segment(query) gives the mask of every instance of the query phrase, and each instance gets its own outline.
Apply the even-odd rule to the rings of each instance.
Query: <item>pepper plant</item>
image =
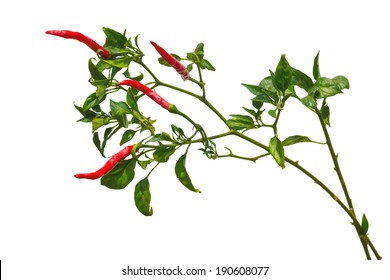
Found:
[[[110,139],[116,134],[121,134],[119,145],[126,145],[121,151],[114,155],[96,172],[76,174],[75,178],[94,179],[100,178],[101,185],[111,189],[123,189],[132,183],[137,170],[148,170],[146,177],[134,184],[134,201],[137,208],[144,216],[152,215],[150,186],[148,178],[159,165],[168,161],[174,153],[181,153],[175,165],[175,173],[179,183],[192,192],[200,192],[194,185],[186,168],[187,157],[189,149],[198,148],[209,160],[228,157],[255,162],[264,157],[271,156],[281,168],[290,165],[310,178],[348,215],[357,233],[367,259],[371,259],[372,253],[376,259],[382,259],[368,235],[369,224],[365,213],[360,219],[356,214],[329,133],[330,121],[330,109],[327,101],[350,87],[348,79],[343,76],[325,77],[320,74],[319,53],[315,56],[312,74],[313,78],[290,65],[283,54],[275,69],[269,71],[269,75],[261,80],[241,85],[253,95],[250,108],[244,107],[242,111],[226,117],[209,101],[203,76],[203,71],[215,71],[214,66],[205,58],[204,43],[198,43],[193,51],[181,55],[169,53],[154,42],[151,42],[160,56],[158,62],[177,71],[185,82],[183,86],[173,85],[162,80],[143,59],[145,55],[140,47],[138,37],[128,39],[125,32],[121,33],[109,28],[102,28],[107,38],[102,46],[81,33],[64,30],[52,30],[45,33],[81,41],[97,53],[97,58],[88,59],[88,67],[91,77],[88,82],[94,87],[93,93],[87,96],[83,104],[74,105],[83,117],[78,121],[92,125],[92,140],[100,154],[105,157],[105,148]],[[346,201],[341,199],[322,181],[297,161],[285,156],[285,147],[303,142],[310,142],[322,145],[328,150]],[[293,135],[284,139],[279,136],[278,125],[287,102],[294,99],[302,104],[302,109],[311,111],[312,116],[317,118],[325,139],[324,143],[315,141],[304,135]],[[189,96],[201,103],[217,117],[225,125],[225,132],[217,134],[207,131],[179,108],[161,97],[157,92],[160,88],[166,88]],[[145,116],[139,102],[140,98],[150,98],[150,106],[160,105],[169,113],[178,115],[184,118],[192,129],[191,133],[172,123],[170,131],[160,131],[155,125],[155,116]],[[236,154],[228,147],[224,153],[218,152],[216,140],[231,136],[239,138],[249,145],[259,147],[264,152],[249,157]],[[248,135],[249,130],[270,130],[273,136],[265,143]],[[132,70],[136,64],[143,69],[141,73],[133,75]],[[199,92],[189,90],[186,83],[195,83]],[[297,93],[298,87],[305,93],[301,98]],[[118,100],[118,96],[125,96],[124,100]],[[126,95],[115,94],[121,91]]]

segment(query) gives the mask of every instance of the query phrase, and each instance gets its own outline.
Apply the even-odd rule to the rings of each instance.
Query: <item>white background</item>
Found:
[[[202,268],[213,271],[218,266],[271,266],[267,279],[321,279],[362,277],[387,280],[390,274],[387,261],[390,254],[389,233],[388,125],[389,79],[389,19],[385,1],[145,1],[37,1],[9,1],[1,7],[1,121],[0,254],[4,279],[147,279],[151,278],[122,276],[122,269],[128,266]],[[384,258],[383,262],[367,262],[348,216],[313,182],[289,165],[283,171],[268,157],[255,164],[232,159],[208,160],[193,148],[188,156],[188,169],[201,194],[191,193],[181,186],[174,174],[174,161],[185,151],[180,151],[166,164],[159,167],[150,178],[154,216],[143,217],[133,204],[133,185],[146,174],[138,174],[133,184],[119,192],[100,186],[99,181],[75,180],[74,173],[94,170],[104,163],[91,141],[90,125],[75,122],[79,116],[72,103],[80,104],[94,90],[88,83],[87,60],[94,54],[80,43],[46,35],[48,29],[67,29],[80,31],[103,43],[103,26],[126,31],[129,36],[140,34],[140,44],[155,72],[174,84],[186,86],[172,70],[156,64],[157,54],[148,42],[153,39],[170,51],[183,55],[193,50],[197,43],[204,41],[206,56],[218,70],[205,75],[209,98],[224,114],[243,113],[241,105],[248,106],[251,95],[239,83],[257,83],[274,68],[284,52],[291,65],[311,74],[312,61],[319,49],[321,72],[325,76],[345,75],[350,79],[351,89],[330,101],[332,127],[330,131],[358,215],[366,214],[370,223],[370,237]],[[326,182],[343,197],[326,150],[313,144],[301,144],[287,149],[287,155],[297,160]],[[281,139],[295,133],[322,140],[314,114],[293,102],[285,111],[281,123]],[[162,89],[162,95],[182,108],[197,121],[204,124],[210,134],[224,131],[223,125],[194,100]],[[151,103],[143,102],[144,111],[158,120],[157,125],[181,121]],[[253,156],[261,152],[250,145],[233,139],[220,145],[221,153],[225,144],[244,155]],[[203,277],[188,277],[188,279],[222,279],[210,274]],[[109,153],[118,150],[117,141],[108,146]],[[270,135],[257,131],[260,140],[268,139]],[[227,279],[258,279],[248,276],[239,278],[232,276]]]

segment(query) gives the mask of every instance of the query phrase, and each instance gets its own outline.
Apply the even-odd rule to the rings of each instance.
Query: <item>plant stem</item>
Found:
[[[356,220],[356,216],[352,201],[349,194],[345,181],[342,174],[340,166],[338,162],[338,155],[335,153],[329,133],[327,129],[326,124],[323,119],[320,111],[316,108],[316,113],[319,119],[326,141],[334,166],[336,172],[338,177],[346,199],[348,206],[351,212]],[[362,245],[367,259],[370,260],[371,258],[370,253],[368,249],[367,235],[362,229],[359,222],[357,224],[354,220],[352,225],[354,225]],[[374,253],[377,257],[380,256]],[[370,245],[371,249],[373,246]]]

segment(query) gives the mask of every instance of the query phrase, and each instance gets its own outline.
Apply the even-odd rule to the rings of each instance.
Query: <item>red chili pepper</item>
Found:
[[[48,30],[50,31],[46,31],[46,34],[54,35],[68,39],[74,39],[79,41],[85,44],[94,51],[96,52],[104,58],[106,58],[106,59],[110,57],[110,52],[106,49],[90,38],[81,33],[67,30]]]
[[[189,79],[189,73],[185,66],[181,63],[175,58],[166,51],[160,46],[154,42],[152,40],[151,43],[166,62],[172,66],[181,76],[184,81]]]
[[[161,96],[151,89],[143,84],[135,80],[124,80],[119,83],[119,85],[125,85],[130,86],[139,90],[156,102],[158,104],[169,111],[173,113],[177,112],[176,106],[168,102],[164,99]]]
[[[103,167],[98,170],[94,172],[88,173],[83,173],[74,175],[74,177],[78,178],[91,179],[97,179],[103,176],[113,169],[117,164],[131,154],[131,152],[134,146],[132,144],[131,146],[127,146],[117,153],[112,156],[105,164]]]

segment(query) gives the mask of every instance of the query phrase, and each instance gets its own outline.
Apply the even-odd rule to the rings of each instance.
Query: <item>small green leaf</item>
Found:
[[[273,110],[269,110],[268,113],[271,117],[276,118],[276,116],[277,110],[275,109]]]
[[[104,117],[95,117],[92,121],[92,132],[94,132],[101,127],[108,124],[110,120],[110,118]]]
[[[367,234],[369,227],[369,223],[365,214],[363,214],[361,226],[362,226],[363,234]]]
[[[271,154],[275,160],[277,164],[283,168],[285,168],[285,160],[284,149],[283,145],[279,139],[275,136],[271,138],[269,144],[269,150]]]
[[[247,115],[232,114],[231,116],[234,118],[232,118],[227,120],[227,125],[233,129],[238,130],[247,129],[255,127],[254,123],[253,118]]]
[[[107,80],[107,79],[104,74],[100,72],[96,66],[92,63],[93,58],[90,58],[88,62],[88,65],[89,71],[93,80],[98,81],[103,80]]]
[[[264,103],[264,102],[259,101],[255,100],[252,100],[252,105],[255,109],[260,110]]]
[[[155,150],[155,151],[153,154],[153,158],[158,162],[166,162],[168,161],[170,156],[175,152],[175,147],[170,147],[162,146]]]
[[[242,108],[251,115],[256,118],[257,115],[255,110],[250,109],[245,107]]]
[[[134,178],[135,174],[136,159],[133,158],[128,160],[123,160],[116,165],[113,169],[101,178],[101,184],[111,189],[122,189],[126,187]]]
[[[316,84],[318,88],[319,94],[319,98],[324,98],[336,95],[337,94],[342,93],[342,91],[338,84],[338,82],[336,82],[332,79],[321,77],[316,82]]]
[[[287,60],[286,59],[285,55],[282,55],[276,69],[274,79],[276,88],[280,90],[283,94],[284,93],[291,83],[292,79],[292,70]]]
[[[146,142],[150,142],[163,141],[174,142],[174,141],[171,137],[170,135],[165,132],[160,133],[162,134],[156,134],[149,140]]]
[[[278,91],[274,85],[273,78],[274,75],[272,71],[270,71],[270,72],[272,76],[265,77],[264,80],[263,78],[259,84],[259,86],[260,86],[268,91],[267,93],[272,99],[277,100],[279,99],[278,92]]]
[[[110,104],[111,112],[110,112],[113,118],[115,118],[121,126],[126,128],[128,127],[128,123],[127,114],[131,114],[132,112],[131,110],[126,103],[121,101],[117,102],[110,100]]]
[[[200,68],[202,69],[206,69],[211,71],[215,71],[216,70],[212,64],[207,60],[206,59],[202,59],[200,63]]]
[[[314,60],[313,71],[313,76],[315,80],[317,80],[321,77],[320,73],[319,62],[319,55],[320,53],[319,50]]]
[[[166,141],[173,142],[175,141],[171,138],[171,136],[165,132],[162,132],[160,136],[160,140],[162,141]]]
[[[158,58],[158,62],[162,65],[169,67],[171,67],[171,66],[164,58],[160,57]],[[178,54],[171,53],[170,55],[175,58],[175,59],[179,61],[181,60],[180,56],[176,55]]]
[[[328,105],[326,104],[321,108],[320,112],[325,124],[329,126],[330,126],[330,110]]]
[[[275,103],[274,100],[278,100],[278,96],[273,92],[260,85],[258,87],[257,85],[241,84],[245,87],[252,93],[256,96],[253,100],[255,100],[260,102],[264,102],[273,104]]]
[[[314,84],[311,78],[304,73],[297,69],[291,68],[292,70],[292,79],[291,83],[294,85],[298,86],[303,89],[307,91],[309,91],[309,90]]]
[[[253,101],[265,103],[275,104],[275,102],[266,95],[258,95],[251,100]]]
[[[315,110],[317,108],[317,104],[315,99],[309,95],[301,99],[301,102],[307,107],[312,110]]]
[[[107,36],[106,41],[106,46],[110,46],[120,48],[120,49],[124,48],[125,45],[127,41],[127,38],[122,34],[112,29],[105,27],[103,27],[103,31],[106,35]]]
[[[183,185],[188,189],[194,192],[200,193],[200,190],[199,190],[194,187],[190,177],[186,169],[186,165],[185,167],[187,153],[186,153],[180,157],[175,166],[175,170],[176,176]]]
[[[188,64],[186,68],[188,72],[191,72],[193,69],[193,63],[189,63],[191,64]]]
[[[204,53],[204,43],[199,43],[196,48],[194,52],[200,59],[203,59]]]
[[[287,146],[292,145],[297,143],[308,142],[314,142],[307,137],[308,136],[295,135],[293,136],[288,137],[284,140],[283,140],[282,144],[284,147]]]
[[[87,122],[92,122],[92,120],[96,117],[97,113],[92,111],[93,110],[88,110],[84,111],[82,107],[78,106],[75,104],[74,103],[74,107],[82,114],[84,118],[83,118],[78,121]]]
[[[340,90],[347,89],[349,89],[350,85],[348,79],[346,77],[342,76],[337,76],[333,78],[332,77],[333,82],[335,82],[338,86]]]
[[[102,150],[104,151],[107,141],[117,132],[119,131],[120,127],[118,127],[112,126],[114,127],[110,127],[106,128],[105,133],[104,131],[104,136],[103,141],[101,147]]]
[[[126,100],[127,104],[131,107],[131,109],[138,111],[138,107],[137,102],[135,96],[136,96],[136,92],[133,87],[129,87],[127,91]]]
[[[96,147],[102,156],[103,157],[105,157],[104,153],[104,149],[101,148],[101,143],[100,141],[98,132],[95,132],[93,135],[93,142]]]
[[[137,162],[142,169],[146,170],[147,166],[154,161],[150,160],[138,160]]]
[[[127,56],[125,56],[120,58],[107,60],[103,59],[101,60],[108,64],[115,67],[122,68],[127,68],[129,65],[131,61],[131,57]]]
[[[134,198],[135,204],[137,208],[142,214],[146,216],[150,216],[153,214],[153,210],[150,206],[151,198],[150,189],[150,185],[147,177],[140,181],[136,184],[134,194]]]
[[[120,145],[122,145],[126,143],[132,139],[137,132],[137,131],[129,129],[130,130],[126,130],[123,134],[120,142]]]
[[[131,109],[129,107],[125,102],[121,101],[117,102],[112,100],[110,100],[110,104],[111,114],[114,116],[124,114],[129,114],[131,113]]]
[[[98,105],[105,100],[106,96],[107,95],[105,95],[101,97],[100,98],[96,96],[96,93],[93,93],[89,95],[84,102],[82,109],[84,111],[86,111]]]

